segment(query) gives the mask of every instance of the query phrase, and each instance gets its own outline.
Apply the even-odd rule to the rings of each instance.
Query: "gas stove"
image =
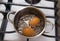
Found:
[[[1,0],[1,2],[0,2],[0,11],[1,13],[0,13],[0,28],[3,29],[4,32],[6,28],[6,31],[9,31],[2,35],[0,35],[0,36],[2,36],[0,37],[2,40],[4,40],[4,41],[28,41],[28,39],[25,38],[19,35],[18,35],[18,33],[16,33],[13,24],[10,23],[9,21],[6,19],[6,15],[5,14],[7,14],[9,11],[17,11],[20,10],[26,7],[32,5],[24,0],[11,0],[9,1],[9,0]],[[32,4],[34,7],[37,7],[38,9],[41,10],[45,15],[47,20],[48,20],[54,24],[55,24],[55,13],[54,13],[55,12],[55,9],[54,9],[54,1],[51,0],[40,0],[40,2],[38,2],[37,4]],[[51,26],[48,26],[47,29],[45,31],[51,31],[50,33],[46,33],[36,38],[29,39],[29,41],[55,41],[56,39],[55,39],[55,26],[53,31],[51,31],[51,28],[50,28]],[[14,17],[12,14],[10,17],[13,17],[11,18],[13,20]],[[10,33],[10,31],[13,31]],[[49,37],[50,35],[51,37]],[[3,14],[3,13],[5,13]],[[10,5],[10,6],[9,6]],[[4,27],[5,27],[5,28]],[[4,29],[3,28],[4,28]],[[14,33],[13,33],[14,32]],[[2,37],[2,38],[1,37]]]

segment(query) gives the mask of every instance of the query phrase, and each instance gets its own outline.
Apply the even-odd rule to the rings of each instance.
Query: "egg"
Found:
[[[37,26],[40,22],[40,18],[36,17],[31,17],[33,18],[29,21],[29,25],[32,26]]]
[[[25,36],[30,37],[35,35],[35,31],[30,27],[24,27],[22,31],[22,34]]]

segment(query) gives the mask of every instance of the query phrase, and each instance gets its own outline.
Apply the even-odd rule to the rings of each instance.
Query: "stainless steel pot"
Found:
[[[53,30],[54,24],[47,20],[43,12],[35,7],[30,6],[30,7],[23,8],[23,9],[13,13],[12,11],[8,13],[7,17],[8,21],[10,21],[14,26],[14,27],[19,34],[25,37],[27,36],[25,36],[21,34],[21,30],[17,30],[20,28],[21,28],[23,27],[18,27],[18,24],[20,20],[21,22],[20,18],[23,16],[27,15],[31,16],[29,15],[34,15],[40,18],[41,20],[40,26],[42,27],[38,28],[42,30],[36,35],[32,37],[27,37],[28,38],[32,38],[37,37],[43,34],[44,33],[50,33],[48,32],[49,31],[45,32],[46,26],[46,22],[47,22],[52,26],[52,30]],[[13,22],[9,17],[9,16],[11,13],[15,14]],[[22,24],[24,27],[23,23]],[[25,19],[25,18],[24,17],[24,19]],[[22,19],[22,21],[23,21],[23,20]],[[21,25],[21,24],[20,23],[20,25]],[[47,24],[47,26],[48,26],[48,25]],[[37,28],[37,30],[38,30],[38,29]]]

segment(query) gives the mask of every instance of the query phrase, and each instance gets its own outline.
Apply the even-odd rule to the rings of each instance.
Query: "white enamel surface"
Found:
[[[0,11],[5,11],[6,8],[5,7],[3,4],[0,4]]]
[[[9,0],[0,0],[0,2],[7,2]]]
[[[3,17],[2,13],[0,13],[0,27],[1,29],[1,25]]]

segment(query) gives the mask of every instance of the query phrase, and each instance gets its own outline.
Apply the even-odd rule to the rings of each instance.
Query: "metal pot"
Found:
[[[15,14],[13,22],[9,17],[9,16],[12,12],[9,12],[7,15],[8,22],[9,20],[14,26],[14,27],[19,34],[21,35],[20,32],[18,29],[19,29],[18,24],[20,20],[21,22],[20,18],[23,16],[27,15],[31,16],[29,15],[34,15],[40,18],[41,20],[40,26],[42,26],[40,28],[41,30],[38,34],[32,37],[27,37],[28,38],[32,38],[37,37],[43,34],[44,33],[48,33],[50,32],[45,32],[46,27],[46,23],[47,21],[50,25],[51,23],[52,29],[53,30],[54,23],[53,25],[50,21],[46,20],[46,18],[43,12],[35,7],[29,6],[31,7],[27,7],[23,9],[16,12],[13,12],[14,15]],[[26,37],[27,36],[22,35],[22,36]],[[24,25],[23,24],[23,26],[24,26]],[[47,26],[48,26],[48,25],[47,24]],[[38,29],[37,28],[37,30],[38,30]]]

